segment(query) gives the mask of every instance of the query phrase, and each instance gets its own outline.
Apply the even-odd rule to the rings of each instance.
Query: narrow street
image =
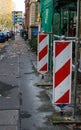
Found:
[[[10,40],[8,45],[4,48],[0,57],[0,85],[1,83],[0,90],[0,129],[3,130],[68,130],[70,129],[66,127],[61,125],[60,126],[54,125],[50,122],[48,120],[47,116],[51,115],[54,111],[54,109],[49,98],[46,93],[44,88],[42,87],[37,87],[36,83],[41,82],[41,78],[40,74],[37,73],[33,65],[33,62],[36,62],[36,54],[33,52],[31,50],[28,44],[18,35],[15,38],[15,42],[14,40]]]

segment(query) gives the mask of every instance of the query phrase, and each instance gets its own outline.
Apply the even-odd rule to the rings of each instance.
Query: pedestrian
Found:
[[[27,40],[28,38],[28,33],[25,29],[24,34],[24,40]]]
[[[11,39],[14,40],[15,39],[15,35],[13,31],[11,31]]]

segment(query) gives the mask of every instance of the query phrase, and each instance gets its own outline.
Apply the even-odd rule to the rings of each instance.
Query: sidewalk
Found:
[[[81,118],[79,114],[80,114],[81,108],[81,106],[80,108],[81,104],[80,105],[78,111],[78,115],[76,115],[75,121],[74,120],[72,116],[73,116],[73,112],[74,108],[73,103],[74,98],[72,93],[72,103],[64,106],[62,109],[58,106],[52,103],[53,106],[55,111],[58,113],[59,113],[59,116],[62,110],[64,114],[62,118],[66,120],[66,123],[67,121],[69,125],[71,123],[69,122],[77,122],[81,121]],[[44,76],[43,80],[42,77],[42,76],[43,75],[39,74],[41,76],[41,80],[35,85],[39,86],[43,86],[41,87],[45,88],[47,94],[50,99],[51,103],[52,102],[53,96],[53,86],[52,75],[50,73],[46,73]],[[32,63],[36,71],[37,71],[37,60],[35,61],[31,60],[34,61]],[[73,126],[71,125],[70,127],[68,124],[68,126],[71,130]],[[80,91],[81,90],[78,90],[78,94]],[[79,96],[77,98],[77,102],[79,99],[78,98]]]
[[[18,98],[19,93],[18,78],[17,79],[18,75],[18,68],[19,66],[18,55],[15,55],[13,51],[14,51],[12,45],[16,44],[13,42],[15,41],[10,41],[12,40],[8,41],[10,42],[0,43],[0,130],[18,130],[19,128],[19,106],[20,108],[19,103],[19,96]]]
[[[3,108],[4,112],[2,113],[0,112],[0,122],[2,122],[4,126],[5,125],[5,130],[9,129],[8,130],[11,130],[12,129],[12,130],[16,130],[16,127],[17,127],[17,121],[19,119],[19,99],[18,99],[19,97],[18,98],[19,88],[18,88],[19,83],[16,82],[18,81],[19,78],[19,70],[18,70],[18,67],[19,67],[19,52],[21,48],[21,44],[20,44],[20,41],[16,38],[15,41],[12,41],[12,46],[13,48],[10,47],[11,48],[11,51],[9,50],[9,48],[7,48],[7,56],[8,56],[8,58],[6,56],[3,61],[4,61],[2,64],[2,61],[0,61],[1,62],[0,67],[1,69],[0,69],[0,81],[5,82],[5,84],[4,85],[8,85],[8,82],[11,85],[12,89],[10,89],[9,93],[5,93],[5,96],[0,96],[0,109],[2,110]],[[44,75],[44,78],[42,79],[42,75],[40,73],[39,76],[41,77],[40,81],[36,84],[37,86],[42,86],[43,88],[45,88],[47,95],[49,96],[51,102],[52,102],[52,93],[53,93],[53,88],[52,88],[53,87],[52,79],[50,73],[47,73]],[[36,54],[33,53],[32,51],[31,60],[34,67],[37,70],[37,57],[36,57]],[[72,106],[66,106],[66,107],[64,107],[64,109],[63,109],[65,113],[70,113],[71,114],[71,112],[73,111],[73,107]],[[56,110],[57,113],[60,113],[61,110],[60,107],[58,107],[56,105],[53,104],[54,108]],[[10,116],[8,117],[8,122],[6,117],[8,112],[10,112]],[[19,43],[19,49],[15,47],[17,47],[17,44]],[[2,122],[2,118],[1,118],[3,116],[4,118],[3,119],[5,119],[5,120],[3,120],[3,122]],[[12,73],[10,73],[9,68],[11,68],[11,71]],[[1,130],[3,130],[0,123],[0,125]],[[11,128],[11,125],[13,124],[13,128]],[[13,77],[13,80],[10,78]],[[14,121],[14,117],[15,117],[15,121]],[[30,47],[29,47],[29,50],[30,50]],[[5,63],[5,66],[4,66],[4,63]],[[15,73],[14,73],[14,70],[15,70]],[[23,40],[21,42],[23,42]],[[3,115],[1,116],[1,114]],[[3,68],[5,68],[3,69]],[[16,95],[14,96],[14,95]],[[9,106],[10,105],[10,107]],[[11,118],[11,117],[13,117]],[[9,125],[10,124],[10,126]],[[14,43],[15,42],[15,43]],[[34,59],[34,60],[33,60]],[[64,115],[65,116],[65,115]],[[70,116],[71,117],[71,116]],[[12,123],[11,123],[12,122]]]
[[[42,80],[42,74],[38,74],[41,76],[41,80],[35,85],[40,86],[41,86],[46,89],[46,92],[49,97],[51,102],[52,102],[53,96],[53,86],[52,75],[51,74],[47,72],[48,73],[44,74],[44,78]],[[66,112],[72,112],[73,111],[73,107],[70,106],[72,105],[65,107],[64,112],[68,113]],[[36,71],[37,71],[37,61],[32,61],[32,63]],[[53,104],[53,105],[57,112],[60,112],[61,110],[61,108]]]

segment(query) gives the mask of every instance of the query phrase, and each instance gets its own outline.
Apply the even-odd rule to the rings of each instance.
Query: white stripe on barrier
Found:
[[[71,86],[71,82],[69,83],[68,83],[70,80],[70,75],[64,80],[62,80],[64,81],[60,83],[55,89],[55,93],[58,93],[56,94],[55,95],[55,103],[57,99],[58,101],[59,97],[62,97],[62,94],[63,96],[65,92],[69,90],[67,89],[69,89],[71,88],[67,85],[70,84]]]
[[[57,69],[58,71],[61,67],[62,69],[62,67],[72,56],[71,55],[71,51],[69,51],[69,57],[68,54],[68,50],[72,50],[71,49],[70,47],[72,46],[68,45],[55,59],[55,64],[56,64],[55,68],[55,72],[57,72]]]
[[[41,64],[42,66],[42,67],[47,63],[46,60],[47,58],[48,60],[48,54],[46,55],[42,58],[42,61],[41,59],[39,63],[38,61],[39,71],[41,68]]]
[[[47,36],[46,39],[45,37],[43,41],[40,42],[42,43],[39,43],[38,48],[38,52],[42,51],[44,47],[45,49],[46,46],[48,41]]]

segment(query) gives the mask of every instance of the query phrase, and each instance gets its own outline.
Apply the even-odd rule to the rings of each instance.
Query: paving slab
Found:
[[[18,129],[19,125],[18,127],[19,117],[19,111],[17,110],[0,110],[0,130],[18,130]]]

